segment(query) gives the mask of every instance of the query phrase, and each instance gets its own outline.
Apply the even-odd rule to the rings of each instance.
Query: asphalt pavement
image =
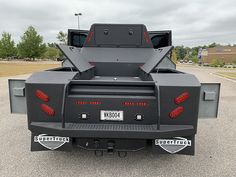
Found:
[[[40,177],[50,176],[48,177],[85,176],[93,177],[102,176],[110,177],[113,176],[117,177],[120,176],[132,177],[130,176],[152,176],[175,177],[185,176],[188,177],[236,177],[236,86],[236,82],[211,74],[217,71],[215,69],[211,69],[189,66],[177,67],[180,70],[195,74],[201,82],[221,82],[221,91],[218,119],[201,119],[198,123],[198,132],[196,136],[196,147],[195,156],[177,155],[161,155],[155,154],[146,150],[128,154],[127,158],[120,158],[116,155],[110,155],[106,154],[102,157],[96,157],[93,152],[77,149],[72,152],[60,152],[56,151],[34,152],[30,152],[30,132],[27,128],[27,115],[10,114],[7,78],[4,77],[0,78],[0,177],[30,177],[35,176]],[[10,78],[27,78],[27,75],[24,75]]]

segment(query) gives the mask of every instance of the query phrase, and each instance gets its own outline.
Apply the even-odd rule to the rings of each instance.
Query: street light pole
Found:
[[[79,16],[82,16],[82,13],[75,13],[74,15],[78,17],[78,29],[80,29],[79,18]]]

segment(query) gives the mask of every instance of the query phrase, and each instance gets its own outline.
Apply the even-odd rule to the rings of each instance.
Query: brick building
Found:
[[[205,63],[210,63],[215,59],[217,59],[224,62],[226,64],[231,64],[236,62],[236,46],[230,47],[232,46],[217,46],[217,47],[205,49],[204,48],[201,54],[202,56],[202,62]]]

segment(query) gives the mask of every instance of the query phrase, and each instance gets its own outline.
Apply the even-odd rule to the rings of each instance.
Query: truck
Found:
[[[195,149],[195,138],[197,131],[198,118],[217,117],[220,87],[220,83],[202,83],[193,75],[177,70],[175,64],[171,59],[172,47],[172,31],[148,31],[145,25],[141,24],[93,24],[89,30],[68,29],[68,44],[58,44],[57,46],[64,55],[64,59],[61,67],[33,73],[27,80],[9,79],[10,109],[12,113],[23,113],[28,115],[28,128],[31,132],[31,151],[55,150],[60,151],[71,151],[74,147],[92,151],[99,156],[107,152],[111,154],[116,153],[121,157],[127,156],[127,152],[132,152],[147,149],[159,154],[175,154],[194,155]]]

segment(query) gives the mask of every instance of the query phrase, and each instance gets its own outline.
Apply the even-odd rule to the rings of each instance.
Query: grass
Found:
[[[42,71],[47,69],[59,67],[60,66],[59,64],[37,63],[28,62],[18,63],[12,63],[8,62],[10,63],[0,63],[0,77],[2,77],[18,75],[31,73],[37,71]]]
[[[236,72],[219,72],[215,73],[215,74],[228,78],[236,80]]]

